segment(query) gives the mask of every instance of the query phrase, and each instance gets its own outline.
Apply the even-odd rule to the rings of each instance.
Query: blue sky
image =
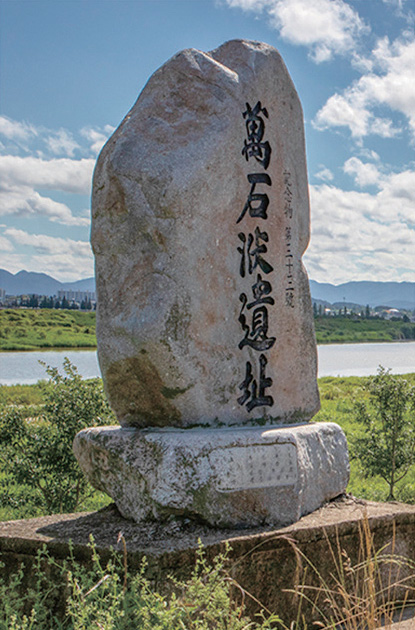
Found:
[[[65,282],[93,275],[93,259],[89,244],[91,178],[96,157],[103,143],[130,109],[150,75],[177,51],[189,47],[210,51],[228,39],[241,38],[263,41],[279,49],[296,86],[304,109],[310,191],[312,238],[304,260],[311,279],[336,284],[353,280],[415,281],[415,0],[0,0],[0,267],[15,273],[22,269],[47,273]]]

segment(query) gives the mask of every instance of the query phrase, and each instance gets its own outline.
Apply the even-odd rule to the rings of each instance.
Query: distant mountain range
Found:
[[[346,305],[350,303],[373,307],[382,305],[391,307],[411,310],[415,309],[415,282],[382,282],[360,281],[350,282],[338,285],[317,282],[310,279],[310,286],[312,298],[326,302],[330,304],[341,303]],[[59,290],[70,290],[95,291],[95,281],[93,277],[69,283],[63,283],[46,274],[23,271],[13,274],[5,270],[0,270],[0,288],[4,289],[8,295],[34,294],[43,295],[56,295]]]
[[[310,279],[310,287],[312,298],[322,300],[331,303],[352,303],[360,305],[369,305],[370,307],[383,306],[387,306],[400,309],[406,309],[411,310],[415,309],[415,282],[384,282],[358,281],[350,282],[338,285],[334,285],[327,283],[320,283]]]
[[[70,290],[95,291],[95,280],[93,277],[69,283],[63,283],[44,273],[39,273],[23,271],[13,274],[3,269],[0,269],[0,288],[4,289],[8,295],[12,295],[33,294],[50,296],[57,295],[59,290]]]

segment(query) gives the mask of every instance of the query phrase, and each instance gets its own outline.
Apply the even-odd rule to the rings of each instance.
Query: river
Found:
[[[375,374],[379,365],[392,369],[392,373],[399,374],[415,372],[415,342],[393,343],[341,344],[318,345],[319,367],[319,376],[364,376]],[[42,361],[51,366],[61,368],[64,357],[68,357],[71,362],[76,365],[80,374],[85,378],[101,376],[95,351],[85,350],[74,350],[52,351],[45,350],[29,352],[0,352],[0,384],[10,385],[19,383],[24,384],[36,383],[40,379],[47,378],[44,367],[38,363]]]

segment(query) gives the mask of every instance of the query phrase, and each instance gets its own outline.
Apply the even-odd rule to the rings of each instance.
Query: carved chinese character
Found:
[[[248,174],[248,180],[251,185],[251,189],[244,207],[236,223],[240,222],[248,210],[250,217],[268,219],[266,212],[269,204],[269,198],[267,194],[263,193],[254,193],[257,184],[265,184],[269,186],[272,184],[271,179],[266,173],[256,173],[254,174]]]
[[[267,281],[262,279],[262,275],[258,274],[256,283],[251,286],[254,299],[255,300],[247,304],[247,310],[251,309],[255,306],[262,304],[268,304],[273,305],[275,302],[273,298],[268,296],[272,290],[271,283]]]
[[[268,142],[261,142],[263,138],[265,127],[264,120],[259,114],[261,113],[268,118],[268,113],[265,107],[263,109],[259,100],[253,109],[246,103],[247,110],[242,114],[246,121],[246,128],[248,140],[244,140],[244,146],[242,153],[247,161],[253,156],[266,170],[269,164],[271,153],[271,148]]]
[[[240,272],[241,277],[245,277],[247,271],[250,275],[258,266],[265,274],[269,274],[274,268],[261,256],[267,252],[267,246],[259,241],[268,242],[269,238],[267,232],[263,231],[261,232],[257,226],[253,236],[250,232],[247,239],[244,233],[239,233],[238,238],[243,242],[243,247],[238,247],[237,250],[241,255]],[[251,248],[254,243],[255,247]]]
[[[272,396],[268,395],[265,395],[265,389],[271,387],[273,380],[265,375],[267,360],[264,354],[261,354],[259,358],[259,377],[258,382],[253,378],[251,361],[247,361],[246,366],[246,372],[244,381],[239,385],[239,389],[244,393],[237,400],[240,405],[246,404],[248,412],[259,406],[272,406],[274,402]]]
[[[266,306],[262,305],[255,308],[252,313],[252,322],[250,326],[247,323],[247,319],[244,313],[248,301],[245,293],[242,293],[239,298],[242,303],[242,307],[238,319],[246,336],[240,342],[238,346],[241,349],[247,345],[257,351],[265,351],[269,349],[274,345],[276,338],[268,337],[268,311]]]
[[[294,287],[287,287],[285,291],[285,302],[286,306],[293,308],[294,308]]]
[[[268,113],[266,107],[263,108],[259,100],[253,108],[246,102],[246,110],[243,114],[244,119],[246,119],[246,129],[249,140],[260,142],[263,137],[265,128],[265,124],[263,118],[258,114],[262,113],[268,119]]]

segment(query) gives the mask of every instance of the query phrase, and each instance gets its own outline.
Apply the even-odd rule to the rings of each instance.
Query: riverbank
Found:
[[[402,320],[389,320],[373,318],[363,318],[348,315],[332,317],[328,316],[314,318],[317,344],[362,343],[376,343],[400,341],[415,341],[415,323]]]
[[[25,351],[45,349],[82,348],[96,349],[95,320],[95,312],[87,312],[75,310],[29,309],[5,309],[0,311],[0,351]]]
[[[95,312],[86,312],[74,310],[32,309],[0,309],[0,351],[25,351],[45,349],[77,349],[96,349],[96,338],[95,334],[96,316]],[[338,316],[334,317],[315,317],[316,340],[318,344],[361,343],[372,343],[415,340],[415,323],[401,320],[394,321],[372,318],[365,319],[351,316]]]

